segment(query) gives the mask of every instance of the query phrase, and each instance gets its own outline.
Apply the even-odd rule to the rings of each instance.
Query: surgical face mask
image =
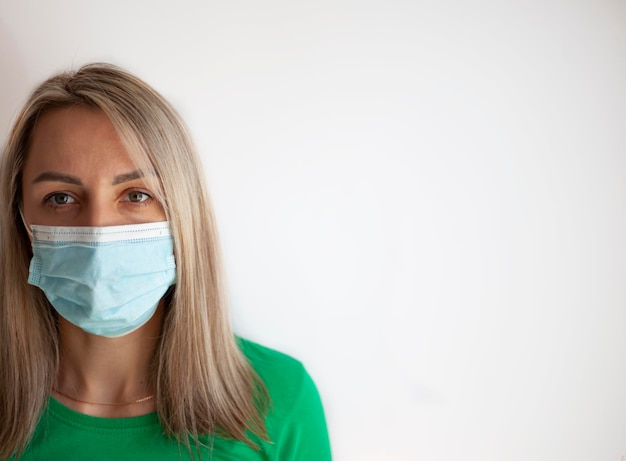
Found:
[[[176,271],[173,250],[173,240],[167,222],[101,227],[62,227],[31,225],[33,257],[30,264],[29,283],[42,289],[55,310],[65,319],[89,333],[109,337],[123,336],[142,326],[151,318],[166,290],[176,282]]]

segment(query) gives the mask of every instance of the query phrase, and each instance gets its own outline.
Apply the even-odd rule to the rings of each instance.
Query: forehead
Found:
[[[99,171],[103,174],[112,171],[134,168],[134,163],[106,114],[100,110],[84,106],[50,109],[41,114],[33,130],[27,154],[24,175],[33,169],[51,169],[77,173],[81,171],[86,173]]]

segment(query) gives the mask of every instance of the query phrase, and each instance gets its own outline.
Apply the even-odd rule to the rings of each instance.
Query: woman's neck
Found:
[[[163,307],[159,306],[152,318],[142,327],[127,335],[117,338],[107,338],[87,333],[63,319],[59,317],[60,347],[60,360],[54,395],[57,400],[76,411],[93,416],[106,417],[125,417],[136,416],[153,412],[156,408],[154,398],[145,398],[153,394],[151,374],[151,365],[157,346],[162,327]]]

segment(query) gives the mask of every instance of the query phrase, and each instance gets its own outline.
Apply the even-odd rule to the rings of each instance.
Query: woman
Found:
[[[234,336],[228,323],[216,232],[198,160],[184,127],[174,110],[158,93],[137,78],[109,64],[91,64],[73,73],[56,75],[39,86],[30,97],[12,129],[0,168],[0,195],[6,206],[0,210],[0,400],[0,459],[97,459],[329,460],[330,452],[323,410],[313,382],[297,360]]]

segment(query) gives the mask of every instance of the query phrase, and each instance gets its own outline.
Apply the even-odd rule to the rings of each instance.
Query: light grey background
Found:
[[[0,137],[5,138],[13,116],[33,86],[53,72],[95,60],[113,61],[144,78],[174,103],[188,123],[202,156],[216,207],[225,252],[235,322],[238,333],[301,358],[315,378],[325,403],[337,461],[490,460],[620,461],[626,453],[626,129],[626,4],[621,1],[595,0],[490,1],[348,0],[325,1],[158,1],[0,0]]]

